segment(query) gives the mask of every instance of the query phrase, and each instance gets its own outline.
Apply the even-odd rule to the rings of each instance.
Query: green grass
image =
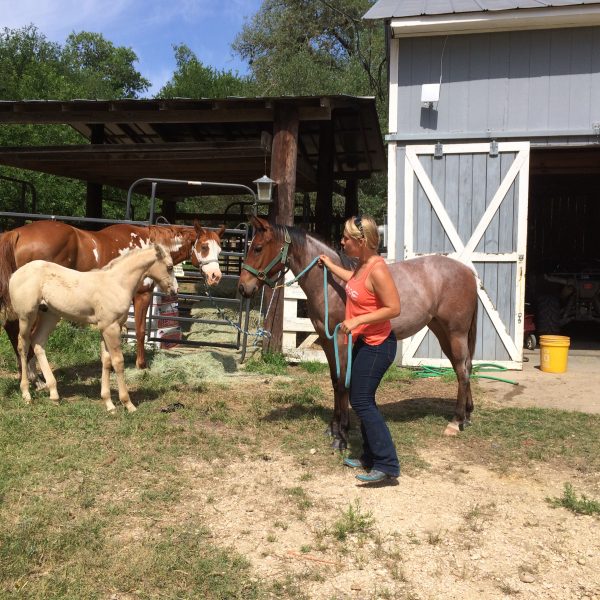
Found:
[[[277,501],[288,503],[300,519],[319,507],[319,498],[301,486],[303,481],[341,467],[339,454],[331,452],[323,432],[332,417],[333,404],[328,373],[284,368],[287,376],[269,384],[257,369],[258,377],[230,377],[226,384],[187,356],[168,359],[157,351],[150,372],[137,374],[130,367],[126,375],[139,410],[130,416],[119,405],[115,415],[108,415],[99,398],[99,363],[93,330],[61,329],[62,344],[73,343],[79,350],[56,348],[50,358],[58,365],[59,387],[70,392],[61,406],[51,405],[45,392],[36,392],[32,406],[23,405],[15,375],[0,378],[3,405],[0,421],[0,598],[106,598],[112,595],[141,598],[224,598],[303,597],[302,587],[287,578],[267,584],[255,576],[245,558],[219,544],[198,515],[218,510],[218,480],[210,478],[240,459],[285,455],[307,475],[289,481],[287,489],[277,489]],[[495,469],[520,469],[529,463],[544,462],[595,472],[599,470],[600,416],[540,409],[476,407],[473,426],[454,439],[440,437],[454,408],[455,383],[435,382],[435,397],[399,370],[381,386],[383,412],[397,446],[403,471],[417,477],[426,464],[420,455],[443,447],[462,464],[473,462]],[[373,535],[373,515],[352,503],[326,531],[328,540]],[[567,490],[557,505],[597,515],[598,502]],[[484,519],[493,518],[493,506],[475,505],[465,515],[465,523],[477,532]],[[215,486],[205,501],[191,507],[186,500],[193,486]],[[6,336],[0,336],[0,360],[12,361],[12,350],[7,347]],[[361,447],[356,420],[352,415],[351,450]],[[278,356],[258,361],[266,369],[283,367]],[[89,378],[76,379],[80,364],[89,361]],[[173,402],[181,402],[185,407],[168,414],[160,409]],[[284,532],[288,524],[282,520],[274,525]],[[398,389],[412,390],[409,399]],[[198,475],[185,468],[193,463]],[[438,542],[435,531],[428,543]]]
[[[407,382],[415,380],[417,376],[414,369],[403,368],[396,365],[391,365],[384,375],[383,380],[385,382]]]
[[[353,503],[349,504],[348,508],[344,511],[336,522],[332,525],[332,535],[339,541],[345,541],[349,535],[353,535],[360,534],[364,535],[369,533],[373,530],[374,521],[372,513],[362,510],[359,500],[357,500]]]
[[[252,357],[246,364],[245,370],[250,373],[281,375],[285,375],[287,372],[287,362],[285,357],[282,353],[266,352],[258,356]]]
[[[303,361],[298,364],[299,368],[309,373],[314,374],[320,374],[329,373],[329,367],[327,363],[323,363],[316,361]]]
[[[552,498],[548,498],[547,500],[552,507],[563,507],[577,514],[590,515],[600,515],[600,501],[588,499],[583,493],[579,499],[571,484],[565,483],[564,489],[562,497]]]

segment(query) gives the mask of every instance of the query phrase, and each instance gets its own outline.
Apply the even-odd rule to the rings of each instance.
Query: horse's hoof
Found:
[[[459,434],[460,430],[459,425],[455,423],[451,422],[452,423],[449,423],[444,431],[444,435],[447,436],[456,436]]]
[[[347,445],[345,441],[336,438],[332,441],[331,446],[333,450],[343,451],[347,449]]]
[[[470,419],[466,419],[463,424],[463,428],[464,428],[472,426],[472,423]]]
[[[126,406],[128,412],[131,413],[135,412],[137,410],[135,406],[132,404],[130,404]]]
[[[325,435],[329,437],[333,436],[333,433],[331,427],[327,427],[325,431],[324,430],[324,435]]]
[[[39,379],[35,379],[34,384],[37,391],[45,390],[47,387],[47,383],[44,381]]]

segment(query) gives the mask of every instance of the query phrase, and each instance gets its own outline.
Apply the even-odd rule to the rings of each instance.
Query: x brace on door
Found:
[[[464,244],[422,165],[418,157],[419,154],[433,154],[433,146],[406,146],[405,176],[406,190],[406,223],[411,224],[406,228],[405,239],[405,247],[412,250],[413,244],[412,216],[414,192],[413,171],[420,183],[455,250],[450,256],[468,265],[477,273],[472,262],[505,261],[518,263],[517,285],[522,287],[524,280],[523,266],[520,249],[525,247],[526,235],[525,223],[519,218],[517,238],[517,252],[498,254],[474,253],[476,248],[510,188],[520,172],[519,189],[520,197],[527,197],[528,188],[529,142],[499,143],[499,152],[517,151],[515,159],[468,241]],[[513,361],[520,361],[521,351],[510,336],[490,298],[477,274],[478,284],[478,295],[508,353]],[[489,144],[470,144],[464,145],[444,146],[444,153],[489,153]],[[429,330],[425,328],[414,335],[404,353],[405,356],[413,356]],[[518,294],[519,305],[515,317],[515,331],[523,330],[518,317],[524,312],[522,289]]]

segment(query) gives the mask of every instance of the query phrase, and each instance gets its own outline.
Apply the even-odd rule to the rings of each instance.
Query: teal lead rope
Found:
[[[342,323],[338,323],[335,327],[333,333],[329,333],[329,319],[328,290],[327,279],[328,271],[327,267],[323,266],[323,283],[325,311],[324,319],[325,325],[325,333],[328,340],[333,340],[336,366],[336,375],[339,380],[341,371],[339,355],[338,332]],[[352,332],[348,333],[347,364],[345,380],[345,388],[350,388],[352,359]],[[315,257],[300,273],[291,280],[275,287],[280,287],[289,286],[296,282],[316,264],[320,257]]]

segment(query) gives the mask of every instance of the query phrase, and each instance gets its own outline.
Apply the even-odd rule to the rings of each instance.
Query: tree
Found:
[[[374,95],[381,103],[386,97],[384,32],[380,25],[362,20],[362,16],[372,4],[372,0],[264,0],[260,9],[236,38],[232,48],[248,61],[260,92],[266,95],[293,94],[331,94],[342,93],[360,95]]]
[[[67,39],[61,55],[61,62],[69,76],[69,89],[71,97],[77,97],[111,99],[135,98],[148,89],[151,84],[132,65],[138,60],[136,55],[131,48],[123,47],[116,47],[100,34],[87,32],[71,33]]]
[[[384,131],[387,123],[387,75],[384,28],[378,23],[363,20],[362,16],[375,0],[263,0],[260,9],[244,27],[233,44],[234,50],[248,62],[259,94],[269,96],[290,95],[330,95],[334,94],[371,95],[375,97],[381,126]],[[368,212],[380,221],[385,211],[386,176],[377,174],[368,181],[361,182],[359,189],[359,204],[361,211]],[[334,209],[343,215],[343,199],[334,195]]]
[[[187,46],[182,44],[173,46],[177,66],[170,81],[165,84],[159,92],[158,97],[165,98],[183,97],[190,98],[223,98],[229,96],[239,96],[250,95],[252,91],[252,85],[248,78],[243,78],[230,71],[219,71],[209,66],[205,66]]]
[[[18,29],[3,29],[0,33],[0,100],[69,100],[74,98],[105,99],[132,98],[148,88],[149,84],[133,66],[137,58],[132,49],[115,46],[99,34],[83,32],[69,35],[64,46],[50,41],[33,25]],[[29,181],[36,187],[38,198],[38,213],[84,215],[86,189],[83,182],[34,172],[2,167],[1,174]],[[1,125],[0,130],[0,146],[41,146],[86,143],[78,132],[65,125]],[[3,201],[12,208],[19,205],[18,189],[12,185],[4,187],[13,195],[9,198],[3,197]],[[122,209],[107,207],[108,211],[117,210],[122,214]]]

